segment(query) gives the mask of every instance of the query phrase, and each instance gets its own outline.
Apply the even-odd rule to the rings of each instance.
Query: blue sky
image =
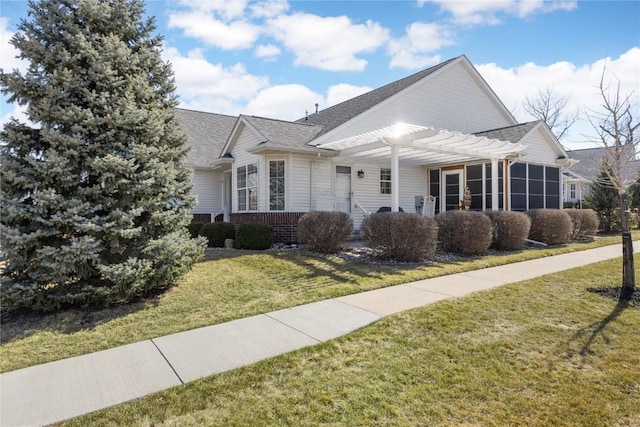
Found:
[[[549,87],[569,100],[568,110],[581,112],[598,109],[597,86],[605,63],[608,77],[620,79],[622,93],[635,92],[633,99],[637,102],[640,91],[640,1],[553,1],[533,0],[443,1],[331,1],[158,0],[147,2],[147,12],[157,18],[158,30],[165,38],[163,57],[173,64],[182,107],[235,115],[242,113],[293,120],[313,111],[316,101],[321,109],[458,55],[465,54],[509,109],[523,122],[531,119],[522,108],[522,101]],[[3,1],[0,6],[0,58],[4,68],[22,67],[12,58],[16,53],[6,42],[27,12],[27,1]],[[581,120],[562,142],[569,148],[585,148],[584,139],[594,132],[586,120]],[[0,123],[11,115],[22,117],[19,109],[1,102]]]

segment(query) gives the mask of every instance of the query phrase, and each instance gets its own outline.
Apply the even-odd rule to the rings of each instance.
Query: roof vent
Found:
[[[305,121],[309,120],[308,119],[308,110],[305,110]]]
[[[315,103],[315,113],[318,114],[318,110],[319,104],[317,103]]]

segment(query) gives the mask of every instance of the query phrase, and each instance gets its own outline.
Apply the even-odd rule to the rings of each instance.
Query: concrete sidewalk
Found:
[[[193,380],[233,369],[344,335],[369,324],[385,316],[438,301],[540,276],[621,256],[621,244],[434,278],[318,302],[170,335],[85,355],[0,374],[0,425],[4,427],[47,425],[131,400]],[[640,242],[634,242],[634,251],[640,251]]]

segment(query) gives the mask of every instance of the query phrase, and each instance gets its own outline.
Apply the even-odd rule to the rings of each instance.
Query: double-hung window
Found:
[[[237,185],[238,207],[238,211],[254,211],[258,209],[258,179],[257,164],[248,164],[250,165],[242,166],[237,168]]]
[[[285,164],[284,160],[273,160],[269,162],[269,209],[272,211],[285,211]]]
[[[380,194],[391,194],[391,169],[382,169],[381,167],[380,172]]]

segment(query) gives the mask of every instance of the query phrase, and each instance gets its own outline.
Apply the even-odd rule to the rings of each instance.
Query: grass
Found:
[[[174,287],[162,294],[137,303],[98,310],[70,310],[48,315],[26,315],[3,322],[0,350],[0,373],[51,361],[84,354],[169,334],[320,300],[441,275],[470,270],[611,244],[620,242],[620,236],[609,236],[593,242],[479,257],[457,262],[428,265],[390,265],[358,263],[334,257],[322,257],[290,253],[212,251],[208,253],[208,259],[198,264]]]
[[[180,426],[218,425],[231,426],[317,426],[367,425],[386,426],[434,425],[443,426],[638,426],[640,422],[640,310],[588,292],[589,287],[615,286],[619,284],[620,259],[616,259],[502,287],[463,298],[449,300],[388,317],[347,336],[236,370],[197,381],[63,423],[67,426],[101,425]]]

